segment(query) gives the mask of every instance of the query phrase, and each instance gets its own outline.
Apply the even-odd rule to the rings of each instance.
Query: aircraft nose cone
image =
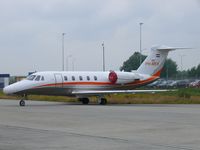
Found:
[[[6,94],[10,94],[8,86],[3,88],[3,93]]]
[[[13,85],[10,85],[3,88],[3,93],[7,95],[13,94],[15,91],[15,89]]]
[[[20,91],[26,90],[27,87],[25,86],[27,85],[26,82],[27,81],[21,81],[14,83],[5,87],[4,89],[3,87],[3,93],[7,94],[8,95],[16,94],[18,92],[22,92]]]

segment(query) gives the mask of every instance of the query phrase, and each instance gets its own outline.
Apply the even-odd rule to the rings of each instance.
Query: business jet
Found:
[[[151,48],[150,54],[148,56],[140,66],[137,70],[131,72],[109,71],[102,72],[98,72],[64,71],[53,71],[37,72],[29,76],[23,80],[10,85],[4,88],[3,92],[8,95],[12,95],[13,94],[23,96],[19,103],[20,106],[25,106],[25,100],[27,99],[27,95],[33,94],[34,95],[44,95],[65,96],[69,96],[76,97],[84,104],[89,104],[89,96],[98,96],[98,104],[104,105],[107,103],[107,99],[105,97],[106,94],[121,93],[127,93],[150,92],[165,91],[163,90],[134,90],[135,88],[143,86],[151,83],[160,78],[160,74],[168,54],[168,52],[177,49],[183,49],[181,48],[170,47],[164,46],[157,46]]]

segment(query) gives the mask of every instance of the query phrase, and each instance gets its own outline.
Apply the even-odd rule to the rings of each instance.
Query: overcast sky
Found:
[[[66,33],[65,38],[65,58],[68,58],[69,69],[72,70],[72,62],[74,62],[74,70],[88,70],[95,71],[102,70],[102,42],[105,42],[106,60],[106,70],[118,70],[122,63],[132,55],[135,51],[139,51],[139,23],[143,21],[142,32],[142,47],[144,54],[148,54],[152,45],[160,45],[188,47],[197,48],[190,50],[181,50],[170,53],[169,57],[177,62],[179,68],[181,68],[181,55],[183,55],[183,68],[187,69],[200,64],[200,0],[109,0],[0,0],[0,62],[0,73],[9,73],[13,75],[26,75],[29,71],[62,70],[61,52],[62,48],[62,32]]]

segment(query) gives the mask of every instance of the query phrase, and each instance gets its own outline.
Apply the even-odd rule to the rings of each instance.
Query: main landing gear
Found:
[[[25,100],[27,100],[27,95],[24,95],[21,100],[20,99],[19,105],[23,107],[24,105],[25,107]]]
[[[99,97],[98,100],[98,104],[101,105],[106,105],[107,103],[107,99],[103,97]],[[82,102],[82,104],[87,105],[89,102],[89,98],[78,98],[80,99],[78,100]]]
[[[87,105],[89,102],[89,98],[82,98],[78,99],[83,103],[81,104]]]
[[[107,103],[107,99],[105,98],[101,98],[101,96],[98,100],[99,105],[106,105]]]

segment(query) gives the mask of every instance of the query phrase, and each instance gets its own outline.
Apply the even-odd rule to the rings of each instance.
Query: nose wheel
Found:
[[[21,106],[25,106],[25,100],[21,99],[23,100],[20,100],[19,105]]]
[[[19,103],[19,106],[25,106],[25,100],[29,99],[28,98],[26,94],[25,93],[22,97],[22,98]]]

